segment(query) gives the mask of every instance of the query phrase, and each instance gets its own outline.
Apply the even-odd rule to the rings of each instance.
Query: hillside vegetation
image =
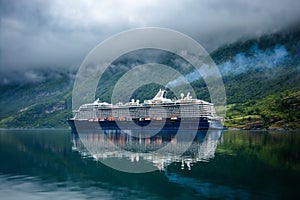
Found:
[[[212,57],[222,73],[227,97],[227,114],[225,122],[226,126],[232,128],[257,129],[264,128],[300,128],[300,34],[300,30],[289,33],[270,35],[253,40],[242,41],[224,46],[211,53]],[[35,73],[44,78],[39,81],[0,84],[0,128],[43,128],[68,127],[66,121],[72,114],[71,97],[74,80],[74,73],[54,71],[37,71]],[[99,83],[96,94],[101,100],[109,102],[113,87],[118,80],[130,67],[143,63],[143,56],[140,55],[125,61],[119,60],[114,64],[118,66],[127,66],[122,68],[111,68],[107,70]],[[133,96],[141,100],[152,98],[161,85],[151,84],[135,90]],[[181,62],[177,62],[172,55],[159,54],[154,57],[152,53],[152,60],[148,58],[146,60],[172,66],[179,71]],[[191,83],[195,90],[198,98],[210,101],[210,97],[203,79],[199,79]],[[182,72],[186,74],[191,72],[185,68]]]

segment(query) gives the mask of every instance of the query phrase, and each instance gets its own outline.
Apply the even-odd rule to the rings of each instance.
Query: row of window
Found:
[[[208,116],[212,115],[213,111],[213,108],[208,106],[198,105],[186,105],[180,107],[178,106],[174,107],[176,106],[170,107],[172,106],[164,107],[158,107],[136,108],[129,108],[116,109],[110,110],[112,109],[104,109],[82,110],[77,113],[76,118],[79,119],[85,119],[104,118],[108,118],[112,116],[117,117],[135,118],[148,117],[175,117],[173,116],[180,117],[189,117]]]

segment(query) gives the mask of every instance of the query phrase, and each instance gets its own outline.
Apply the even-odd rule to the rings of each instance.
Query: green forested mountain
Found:
[[[241,62],[232,62],[230,74],[223,76],[226,89],[227,101],[228,105],[226,125],[230,127],[245,128],[300,128],[300,30],[292,33],[278,34],[266,36],[255,40],[250,40],[243,42],[239,42],[219,49],[211,54],[212,56],[219,65],[224,67],[224,63],[235,59]],[[238,68],[235,74],[234,67]],[[248,69],[240,70],[244,67]]]
[[[41,75],[45,75],[45,79],[40,82],[29,82],[5,84],[0,85],[0,106],[1,110],[0,115],[0,127],[14,127],[21,128],[44,127],[67,127],[66,121],[67,117],[71,116],[71,89],[73,85],[73,80],[68,73],[54,72],[52,70],[51,74],[43,72],[37,72]]]
[[[257,39],[241,41],[223,46],[210,54],[221,71],[227,95],[227,108],[226,126],[240,128],[300,128],[300,31],[296,31],[265,36]],[[47,127],[67,127],[66,121],[71,115],[71,96],[75,72],[70,73],[51,70],[53,71],[35,71],[35,73],[43,77],[40,81],[9,82],[0,84],[0,128],[14,127],[18,128]],[[115,65],[121,64],[129,68],[116,69],[112,68],[106,71],[99,84],[97,95],[102,101],[109,101],[114,85],[118,80],[131,66],[144,63],[139,55],[128,60],[126,62],[119,60]],[[137,90],[133,95],[141,100],[152,97],[160,86],[153,84]],[[209,94],[203,80],[199,79],[191,82],[199,98],[210,101]],[[180,62],[176,62],[171,55],[157,55],[148,60],[168,65],[180,70]],[[188,74],[189,70],[181,72]]]

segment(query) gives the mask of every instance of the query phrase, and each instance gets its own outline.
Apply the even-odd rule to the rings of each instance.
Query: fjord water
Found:
[[[187,167],[182,168],[182,163],[178,162],[169,163],[164,170],[159,170],[147,173],[127,173],[115,170],[101,163],[79,151],[76,146],[78,139],[67,130],[0,130],[0,199],[48,199],[52,198],[59,199],[299,199],[300,173],[300,132],[294,131],[224,131],[219,139],[213,156],[193,163],[190,171]]]

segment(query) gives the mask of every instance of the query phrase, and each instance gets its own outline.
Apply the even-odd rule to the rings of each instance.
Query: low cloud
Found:
[[[262,35],[293,28],[299,25],[300,15],[299,9],[300,1],[296,0],[268,0],[264,1],[258,0],[248,0],[244,1],[234,0],[225,1],[213,0],[162,1],[154,0],[140,1],[136,0],[122,1],[124,0],[106,1],[91,0],[83,1],[68,0],[64,1],[56,0],[51,1],[31,0],[0,0],[0,15],[1,19],[0,32],[0,73],[13,74],[12,71],[26,71],[34,69],[65,68],[76,70],[84,58],[97,44],[112,35],[128,29],[151,26],[171,28],[183,32],[200,42],[207,50],[211,51],[224,44],[233,42],[240,39],[258,37]]]
[[[285,47],[285,46],[277,44],[273,49],[268,49],[264,51],[259,49],[260,48],[256,45],[252,46],[249,51],[250,51],[251,56],[247,56],[246,54],[242,52],[237,54],[230,60],[223,63],[218,66],[221,71],[222,75],[237,75],[245,72],[249,70],[252,70],[263,71],[266,69],[271,69],[271,68],[279,66],[285,62],[289,59],[289,54]]]
[[[263,72],[267,69],[271,69],[279,66],[283,64],[290,59],[289,54],[284,45],[277,44],[274,48],[270,49],[263,50],[259,49],[258,45],[253,45],[249,50],[249,56],[244,52],[237,53],[232,59],[225,62],[221,63],[217,66],[223,76],[234,75],[245,73],[250,70],[260,71]],[[186,81],[190,83],[194,82],[194,81],[202,79],[201,75],[195,70],[168,83],[166,87],[170,88],[185,84]]]

